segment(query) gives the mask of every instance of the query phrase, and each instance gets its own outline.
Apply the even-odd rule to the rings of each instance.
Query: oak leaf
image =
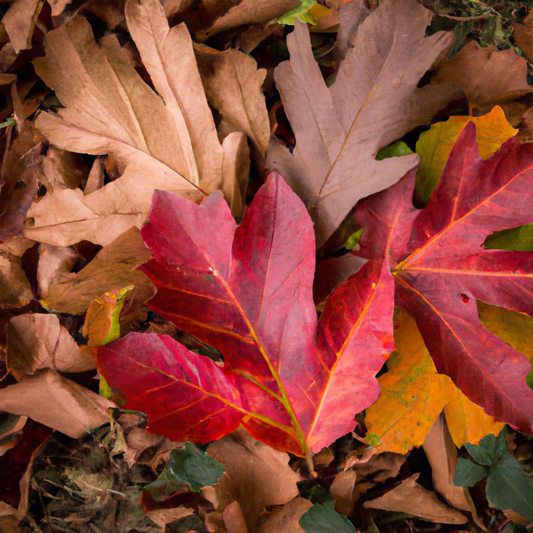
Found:
[[[386,188],[400,179],[418,160],[416,155],[376,161],[375,157],[379,150],[417,126],[429,123],[433,115],[458,93],[452,85],[416,87],[423,75],[436,59],[452,42],[452,35],[440,32],[426,38],[426,28],[431,20],[431,13],[413,0],[386,0],[359,25],[352,49],[347,52],[332,86],[328,88],[312,52],[307,26],[298,23],[287,39],[291,59],[279,65],[275,71],[275,79],[287,115],[296,137],[296,145],[292,153],[276,139],[272,139],[267,158],[267,166],[281,173],[305,203],[316,225],[317,246],[324,243],[359,199]]]
[[[218,350],[226,359],[222,368],[205,356],[193,354],[167,336],[130,333],[124,338],[98,348],[99,372],[127,396],[129,407],[148,413],[150,430],[178,439],[208,442],[224,436],[242,423],[253,437],[277,449],[305,456],[320,450],[355,427],[353,415],[368,406],[379,394],[374,377],[392,349],[392,281],[388,268],[372,260],[339,287],[326,304],[318,325],[311,292],[315,260],[313,226],[304,206],[279,175],[272,173],[246,212],[238,229],[221,194],[213,194],[199,206],[172,193],[156,192],[149,222],[142,228],[142,236],[155,257],[141,269],[158,285],[158,294],[149,302],[150,307],[185,331]]]
[[[214,120],[208,106],[196,64],[190,36],[184,24],[170,29],[161,4],[155,0],[143,0],[140,4],[132,0],[125,5],[128,26],[159,96],[144,82],[129,62],[115,37],[107,35],[97,46],[87,21],[79,16],[46,35],[46,57],[34,60],[35,70],[49,87],[53,88],[64,107],[55,113],[42,113],[37,120],[38,127],[54,145],[67,150],[97,155],[108,154],[116,161],[122,177],[85,196],[78,190],[67,190],[47,195],[30,210],[29,216],[34,218],[34,227],[27,232],[42,242],[63,246],[87,239],[105,246],[131,226],[141,226],[148,212],[153,189],[171,190],[198,199],[221,187],[238,215],[242,208],[242,188],[247,175],[248,150],[244,134],[235,132],[227,136],[221,145],[218,140]],[[67,211],[55,209],[58,204],[69,207]]]
[[[411,202],[414,177],[413,171],[391,189],[361,202],[356,212],[356,219],[365,229],[358,254],[368,259],[388,258],[395,282],[395,303],[414,317],[438,371],[448,375],[467,397],[499,421],[506,422],[529,433],[533,416],[533,391],[527,387],[525,379],[531,365],[524,356],[487,331],[478,317],[476,300],[528,314],[533,313],[529,294],[532,289],[532,252],[503,251],[483,248],[483,244],[489,233],[531,222],[533,215],[529,199],[532,171],[533,145],[510,141],[486,162],[478,155],[474,124],[469,124],[460,135],[451,153],[439,185],[424,210],[416,211]]]

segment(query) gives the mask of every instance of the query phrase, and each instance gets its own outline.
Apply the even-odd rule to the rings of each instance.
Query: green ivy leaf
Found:
[[[507,454],[506,429],[504,428],[500,433],[498,437],[492,434],[487,435],[480,441],[479,445],[474,445],[468,442],[465,446],[467,450],[476,463],[484,466],[491,467],[497,463],[499,458]]]
[[[457,486],[462,487],[471,487],[488,475],[490,470],[488,467],[477,465],[471,461],[459,458],[458,461],[455,474],[452,482]]]
[[[343,515],[335,511],[333,502],[329,501],[322,505],[317,503],[306,512],[300,519],[299,524],[307,533],[355,533],[355,528],[351,522]]]

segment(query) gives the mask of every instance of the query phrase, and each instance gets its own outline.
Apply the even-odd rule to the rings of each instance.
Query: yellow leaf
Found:
[[[492,416],[486,414],[482,408],[471,401],[454,385],[450,382],[449,397],[449,401],[444,410],[448,427],[453,440],[456,446],[460,448],[466,443],[478,444],[481,439],[490,433],[498,435],[503,428],[505,424],[500,422],[495,422]]]
[[[420,158],[420,163],[418,168],[416,186],[418,192],[424,201],[428,201],[439,180],[452,148],[460,133],[469,122],[474,122],[476,126],[477,140],[479,152],[482,158],[487,159],[499,149],[501,145],[515,135],[518,131],[509,124],[501,107],[496,106],[488,113],[480,117],[464,116],[453,116],[448,121],[435,124],[428,131],[421,135],[416,146],[416,151]]]
[[[366,410],[365,423],[371,436],[371,442],[382,442],[377,447],[380,452],[388,451],[402,454],[406,453],[414,446],[421,446],[432,425],[448,401],[448,389],[451,382],[450,378],[438,374],[416,325],[415,320],[402,310],[397,310],[395,314],[395,336],[397,352],[389,357],[389,371],[378,378],[381,390],[378,400]]]

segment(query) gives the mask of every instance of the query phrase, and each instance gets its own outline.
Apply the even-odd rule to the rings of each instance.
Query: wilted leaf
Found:
[[[7,12],[3,17],[1,21],[8,35],[16,53],[31,47],[31,41],[35,24],[41,10],[44,0],[15,0],[12,4]]]
[[[296,497],[288,503],[272,512],[266,521],[259,528],[258,533],[278,533],[282,531],[285,533],[302,533],[304,532],[299,523],[301,516],[313,505],[308,500],[298,497]]]
[[[87,434],[88,430],[93,429],[110,421],[109,407],[117,407],[114,403],[71,381],[64,378],[51,369],[44,369],[32,376],[25,377],[23,381],[0,390],[0,410],[15,414],[28,416],[34,420],[74,438],[80,438]]]
[[[24,378],[24,374],[32,374],[43,368],[50,368],[62,372],[82,372],[96,368],[96,363],[92,357],[78,348],[78,346],[66,329],[61,326],[58,317],[52,314],[24,314],[12,318],[6,329],[7,337],[7,358],[6,362],[8,370],[19,379]]]
[[[395,488],[379,498],[365,502],[364,507],[372,509],[377,509],[407,513],[414,515],[431,522],[447,524],[464,524],[468,522],[467,517],[458,511],[447,506],[439,500],[435,493],[429,491],[416,482],[420,474],[415,474]]]
[[[438,33],[426,38],[426,28],[431,20],[431,13],[413,0],[386,0],[360,24],[353,47],[348,52],[340,67],[334,84],[328,89],[312,52],[308,30],[299,23],[287,40],[291,59],[275,68],[275,80],[281,95],[284,107],[296,137],[296,146],[292,152],[275,140],[271,141],[267,158],[267,166],[280,172],[305,203],[316,224],[317,245],[321,246],[333,232],[359,199],[392,185],[417,163],[416,155],[376,161],[378,151],[420,124],[427,124],[435,112],[455,96],[455,88],[447,86],[417,88],[420,79],[442,51],[452,43],[451,34]]]
[[[355,528],[351,522],[343,515],[334,510],[333,502],[329,501],[324,504],[315,504],[300,518],[300,525],[306,533],[355,533]]]
[[[135,287],[131,284],[123,288],[110,291],[95,299],[89,306],[87,312],[83,330],[83,335],[88,338],[88,346],[96,346],[104,344],[120,337],[120,325],[119,320],[120,314],[124,307],[128,293],[131,293]]]
[[[24,252],[34,244],[32,241],[20,238],[16,238],[0,246],[0,308],[14,308],[21,307],[28,304],[33,296],[32,290],[29,282],[21,266],[21,259]]]
[[[473,122],[476,126],[476,135],[479,152],[482,159],[487,159],[499,149],[501,145],[515,135],[518,130],[514,129],[506,120],[504,112],[499,106],[495,106],[489,113],[480,117],[460,116],[452,116],[446,122],[442,122],[432,125],[430,130],[421,135],[416,146],[417,153],[420,157],[420,163],[417,171],[416,188],[423,201],[427,203],[440,178],[453,146],[460,133],[469,122]]]
[[[262,444],[249,436],[246,432],[240,430],[227,437],[210,445],[207,452],[226,468],[226,472],[220,479],[215,488],[218,501],[215,507],[221,512],[234,500],[239,502],[245,519],[250,531],[254,531],[260,515],[266,507],[285,504],[297,496],[298,492],[297,486],[298,476],[289,466],[289,456]]]
[[[392,309],[391,278],[387,268],[370,261],[329,298],[318,325],[311,292],[315,252],[312,223],[304,207],[279,175],[273,173],[257,195],[238,229],[221,195],[211,195],[200,207],[171,193],[156,192],[149,222],[141,233],[156,257],[142,268],[160,288],[150,307],[195,337],[215,348],[225,357],[224,370],[163,336],[157,339],[133,334],[98,349],[100,373],[132,401],[128,406],[147,412],[152,429],[178,440],[185,438],[207,442],[227,434],[241,422],[254,437],[278,449],[306,456],[312,450],[317,452],[355,427],[353,416],[374,401],[379,393],[374,377],[392,348]],[[215,391],[202,372],[216,373],[224,385]],[[123,367],[126,359],[135,367],[135,381]],[[196,411],[201,401],[206,407],[200,425]],[[195,365],[194,389],[186,382]],[[141,364],[138,353],[141,342],[144,347]],[[166,388],[152,389],[147,382]]]
[[[526,58],[531,62],[533,61],[533,37],[532,32],[533,20],[533,16],[531,13],[524,19],[523,24],[514,24],[514,38],[517,45],[521,50]]]
[[[533,414],[533,391],[526,386],[525,378],[530,369],[530,363],[525,357],[486,330],[479,319],[476,300],[526,313],[533,313],[530,296],[532,253],[483,249],[482,244],[490,232],[531,222],[533,215],[529,199],[533,145],[508,143],[486,162],[477,153],[474,125],[470,124],[462,132],[452,151],[440,183],[424,211],[416,211],[411,203],[414,177],[412,172],[393,188],[360,203],[355,219],[365,228],[357,254],[369,259],[388,257],[396,284],[395,302],[414,317],[438,371],[450,376],[463,393],[498,421],[507,422],[529,433]]]
[[[512,49],[501,51],[495,51],[495,46],[483,48],[475,41],[471,41],[457,54],[449,61],[445,61],[440,64],[436,76],[432,78],[431,83],[453,83],[461,87],[468,99],[471,106],[476,109],[486,111],[496,104],[500,104],[523,96],[533,91],[532,87],[527,82],[527,62]]]
[[[29,216],[34,219],[34,227],[28,230],[39,241],[61,246],[69,245],[83,239],[106,245],[131,226],[140,226],[148,213],[153,189],[171,190],[197,198],[221,187],[230,197],[235,195],[235,182],[241,183],[244,179],[237,172],[247,176],[247,146],[241,141],[242,133],[235,133],[227,137],[222,147],[218,141],[213,118],[208,107],[197,69],[189,34],[183,25],[169,29],[161,4],[153,0],[144,0],[141,5],[128,2],[127,15],[129,27],[152,79],[163,100],[144,83],[120,48],[116,38],[108,36],[102,40],[102,49],[95,43],[89,24],[80,16],[46,35],[46,57],[35,60],[36,71],[55,92],[65,108],[55,113],[43,113],[38,120],[38,126],[55,145],[68,150],[98,155],[109,154],[115,159],[122,174],[120,178],[85,196],[79,191],[66,190],[50,193],[33,206]]]
[[[90,263],[78,273],[66,273],[56,276],[49,284],[46,292],[41,292],[41,302],[46,308],[75,315],[84,314],[93,301],[107,291],[123,287],[130,284],[135,286],[133,306],[139,305],[150,299],[155,291],[154,285],[137,268],[147,260],[151,258],[151,254],[142,241],[136,228],[131,228],[110,244],[102,249]]]

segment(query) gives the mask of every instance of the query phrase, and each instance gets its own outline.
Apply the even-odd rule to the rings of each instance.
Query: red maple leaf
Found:
[[[533,315],[533,252],[484,249],[483,242],[493,232],[533,222],[531,191],[533,180],[533,144],[518,145],[512,140],[486,162],[478,154],[474,124],[470,123],[458,139],[451,153],[440,183],[426,208],[421,211],[414,209],[412,202],[415,173],[411,172],[394,186],[361,202],[356,211],[355,218],[365,229],[359,254],[367,259],[388,261],[395,281],[395,303],[414,317],[439,372],[447,374],[470,399],[481,406],[497,420],[506,422],[523,431],[530,432],[533,413],[533,392],[526,384],[525,378],[531,365],[524,356],[487,331],[478,317],[476,300]]]
[[[149,429],[177,440],[207,442],[223,437],[242,423],[257,440],[302,456],[319,450],[355,428],[354,416],[376,400],[380,390],[374,377],[392,349],[393,281],[388,266],[372,260],[336,290],[329,299],[318,324],[312,294],[315,259],[315,242],[312,222],[303,204],[278,174],[272,173],[246,212],[242,224],[237,227],[220,192],[214,193],[199,206],[173,193],[156,191],[149,220],[140,233],[155,257],[142,269],[158,286],[158,294],[149,302],[150,307],[189,333],[218,350],[226,359],[222,367],[204,356],[191,352],[167,336],[134,333],[98,349],[98,370],[130,400],[126,407],[147,412]]]

